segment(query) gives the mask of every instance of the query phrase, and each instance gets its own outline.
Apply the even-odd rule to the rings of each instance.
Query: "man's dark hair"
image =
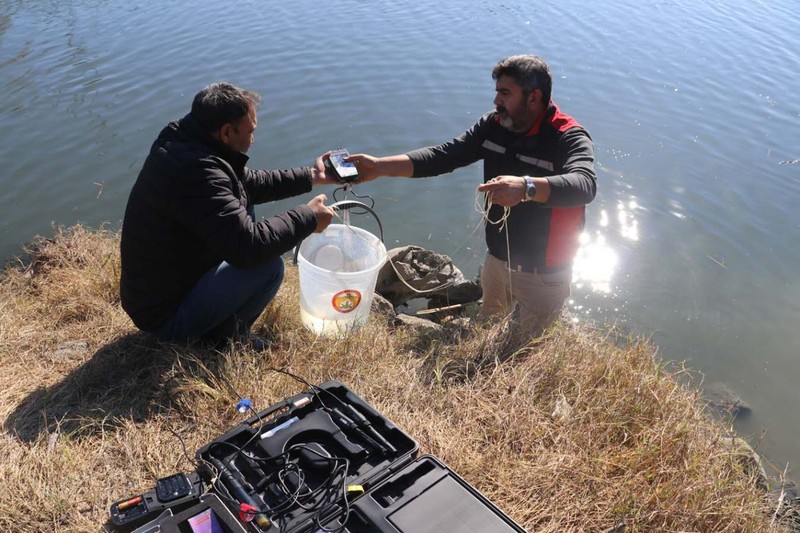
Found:
[[[214,83],[203,88],[194,98],[192,105],[191,113],[197,121],[202,129],[209,133],[215,131],[227,123],[237,123],[240,119],[248,114],[250,107],[257,108],[261,102],[261,98],[257,93],[239,88],[229,83]]]
[[[503,76],[508,76],[514,79],[526,95],[536,89],[540,89],[542,93],[542,101],[546,107],[550,101],[552,89],[552,79],[550,69],[547,63],[540,57],[532,55],[514,55],[501,60],[493,67],[492,78],[496,80]]]

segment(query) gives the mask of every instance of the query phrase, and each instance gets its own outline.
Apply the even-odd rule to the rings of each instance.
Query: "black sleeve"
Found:
[[[437,146],[432,146],[415,150],[406,154],[412,161],[414,168],[413,177],[428,177],[451,172],[456,169],[473,163],[481,159],[481,146],[484,139],[484,130],[487,124],[488,113],[482,117],[478,122],[460,136]]]
[[[210,248],[231,265],[241,267],[254,266],[285,253],[314,231],[316,224],[316,218],[311,208],[304,204],[281,214],[254,222],[247,213],[247,209],[233,193],[231,179],[226,173],[206,161],[200,161],[201,168],[186,169],[195,177],[202,175],[203,179],[186,179],[179,195],[174,198],[173,212],[183,226],[189,228]],[[291,188],[281,188],[282,193]]]
[[[552,207],[571,207],[588,204],[594,199],[596,192],[596,176],[594,166],[594,154],[592,141],[586,130],[575,128],[566,132],[559,141],[559,157],[561,161],[562,174],[548,177],[551,191],[549,200],[545,205]]]
[[[244,182],[246,190],[252,204],[259,204],[291,197],[311,191],[312,187],[311,178],[311,169],[306,167],[283,170],[256,170],[245,168]]]

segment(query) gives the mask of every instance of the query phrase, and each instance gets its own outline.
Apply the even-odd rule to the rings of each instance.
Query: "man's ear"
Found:
[[[537,106],[541,102],[542,98],[542,93],[541,89],[534,89],[528,93],[528,99],[527,104],[529,108],[533,108]]]
[[[231,132],[231,128],[230,124],[226,124],[215,130],[212,132],[211,136],[218,141],[226,145],[230,137]]]
[[[228,122],[221,127],[219,131],[219,135],[220,141],[226,144],[229,142],[232,132],[232,127]]]

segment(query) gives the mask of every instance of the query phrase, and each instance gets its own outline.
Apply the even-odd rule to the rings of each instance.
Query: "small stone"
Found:
[[[725,383],[712,383],[704,388],[704,397],[708,401],[708,405],[715,414],[722,417],[736,418],[737,416],[749,414],[751,408],[733,391]]]
[[[88,343],[84,341],[70,341],[59,346],[52,356],[53,361],[60,362],[67,362],[81,358],[88,353],[89,349]]]
[[[59,433],[56,431],[49,434],[48,438],[48,442],[47,451],[50,455],[55,449],[58,441]]]
[[[442,326],[431,321],[417,317],[412,316],[405,314],[398,314],[395,320],[397,326],[411,327],[425,333],[432,333],[442,331]]]
[[[551,416],[553,418],[562,422],[566,422],[571,418],[572,412],[572,407],[569,403],[566,398],[563,394],[559,394],[559,396],[556,402],[555,408]]]
[[[379,294],[374,292],[371,307],[371,312],[386,316],[390,321],[394,321],[396,314],[394,307],[391,302]]]

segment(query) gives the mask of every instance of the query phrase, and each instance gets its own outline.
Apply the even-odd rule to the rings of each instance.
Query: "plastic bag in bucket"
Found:
[[[306,327],[317,334],[340,335],[353,330],[364,324],[368,318],[378,274],[387,259],[387,253],[381,239],[365,230],[348,225],[332,224],[322,232],[310,236],[301,243],[298,253],[301,321]]]

